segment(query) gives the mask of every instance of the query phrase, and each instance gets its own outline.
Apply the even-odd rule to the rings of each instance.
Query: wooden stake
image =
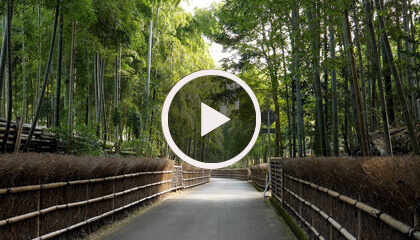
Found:
[[[14,153],[17,153],[19,151],[21,143],[21,138],[23,126],[23,120],[19,117],[16,118],[16,122],[15,131],[16,135],[14,143]]]

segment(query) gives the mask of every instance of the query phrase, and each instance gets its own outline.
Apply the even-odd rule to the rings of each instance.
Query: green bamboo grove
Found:
[[[8,139],[12,121],[19,117],[31,125],[30,139],[36,126],[46,126],[58,135],[67,153],[83,154],[72,138],[76,135],[95,148],[85,154],[106,154],[103,150],[107,144],[113,144],[116,154],[129,151],[141,156],[164,156],[175,157],[167,148],[161,129],[160,117],[163,101],[173,85],[183,77],[197,70],[220,68],[234,73],[247,82],[256,94],[262,109],[269,107],[280,117],[275,123],[276,133],[271,136],[275,156],[288,157],[351,155],[356,156],[419,154],[420,108],[418,29],[420,25],[419,2],[410,0],[355,0],[323,1],[225,0],[206,9],[196,9],[194,13],[185,12],[179,0],[53,0],[5,0],[0,3],[1,24],[0,83],[0,117],[7,119],[2,142]],[[178,133],[185,138],[185,146],[180,147],[196,155],[203,153],[218,140],[206,139],[204,144],[195,144],[198,137],[195,130],[187,133],[186,129],[195,129],[195,123],[185,123]],[[245,159],[244,165],[267,160],[267,135],[263,135]],[[213,62],[206,39],[222,45],[231,55],[219,64]],[[6,152],[6,144],[2,144],[1,151]],[[240,145],[232,139],[231,145]]]

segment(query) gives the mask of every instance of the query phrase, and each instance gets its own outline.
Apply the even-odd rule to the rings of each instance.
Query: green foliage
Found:
[[[125,142],[122,144],[121,149],[124,153],[124,151],[130,152],[134,152],[136,156],[157,156],[159,151],[149,140],[148,134],[144,132],[141,132],[139,137],[133,140]]]
[[[103,146],[100,140],[96,135],[94,128],[87,126],[81,125],[75,127],[70,141],[71,149],[71,153],[77,155],[92,155],[97,156],[104,155]],[[52,128],[48,129],[48,131],[55,134],[57,142],[58,142],[59,150],[61,149],[63,151],[69,143],[68,131],[68,127],[61,127],[59,128]]]

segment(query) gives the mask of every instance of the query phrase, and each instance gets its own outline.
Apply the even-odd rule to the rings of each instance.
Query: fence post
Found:
[[[284,207],[284,171],[283,164],[280,164],[281,174],[281,184],[280,182],[281,186],[281,206]]]
[[[302,196],[303,190],[303,186],[302,186],[303,184],[299,182],[298,181],[299,189],[299,196],[303,198]],[[302,217],[303,216],[302,211],[302,203],[303,202],[299,201],[299,213]],[[311,212],[311,218],[312,220],[312,215],[313,211],[309,211]],[[313,225],[312,223],[311,221],[311,225]]]
[[[41,209],[41,190],[40,188],[37,192],[37,211],[40,211]],[[40,215],[38,215],[36,220],[37,228],[37,235],[35,236],[39,237],[40,235]],[[38,183],[41,184],[41,182]]]
[[[89,181],[86,185],[86,200],[89,200],[89,193],[90,183],[90,179]],[[85,221],[88,220],[89,212],[89,206],[91,205],[87,204],[85,210],[85,219],[84,219]],[[91,233],[89,228],[87,224],[86,226],[86,231],[89,235]]]
[[[362,239],[362,213],[360,209],[357,209],[357,219],[358,217],[357,222],[358,220],[357,227],[357,237],[358,239]],[[360,203],[361,199],[360,194],[359,195],[358,200]]]
[[[116,185],[116,181],[118,180],[114,179],[113,182],[113,195],[114,195],[112,199],[112,210],[115,210],[115,201]],[[114,222],[114,215],[116,214],[112,214],[112,219]]]
[[[273,180],[272,178],[272,180],[274,183],[274,188],[273,186],[273,182],[272,185],[272,197],[278,193],[276,193],[277,183],[277,163],[276,161],[272,161],[273,165],[271,169],[272,175]],[[273,173],[274,173],[274,177],[273,178]]]
[[[333,204],[333,199],[332,197],[328,195],[329,201],[330,199],[329,203],[330,201],[329,208],[329,216],[332,216],[333,210],[332,206]],[[330,235],[329,239],[333,239],[333,228],[332,224],[329,224],[329,237]]]
[[[14,153],[17,153],[19,151],[21,143],[21,137],[23,126],[23,120],[19,117],[16,118],[15,134],[14,149]]]
[[[414,215],[414,226],[416,230],[420,230],[420,193],[417,193],[416,200],[416,207]]]

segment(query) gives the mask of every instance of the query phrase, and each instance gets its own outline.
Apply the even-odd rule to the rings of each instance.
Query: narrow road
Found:
[[[271,207],[262,200],[262,193],[257,191],[248,183],[243,181],[227,179],[212,179],[210,183],[203,185],[167,199],[127,222],[107,233],[101,240],[128,240],[141,239],[152,240],[157,239],[167,240],[250,240],[295,239],[291,232]]]

